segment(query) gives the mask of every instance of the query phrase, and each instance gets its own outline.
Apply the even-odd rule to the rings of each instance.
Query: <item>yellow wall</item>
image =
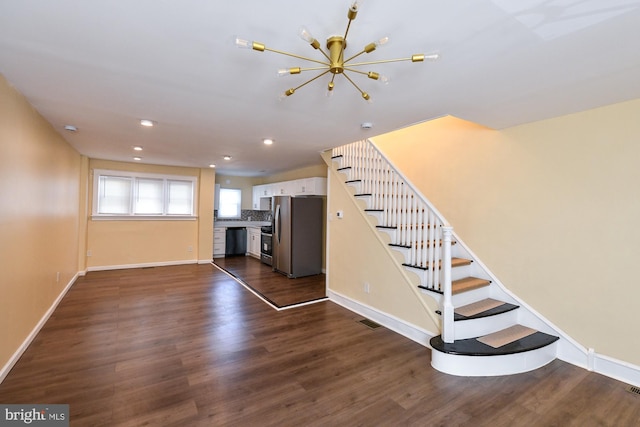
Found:
[[[23,96],[10,86],[0,74],[0,272],[0,368],[6,364],[36,326],[56,299],[78,271],[78,244],[81,156],[34,110]]]
[[[580,113],[496,131],[450,117],[437,120],[377,137],[372,139],[398,168],[406,175],[449,221],[458,235],[509,289],[583,345],[605,355],[640,365],[640,342],[634,338],[640,329],[636,314],[640,293],[635,270],[640,244],[640,198],[637,193],[640,182],[640,99]]]
[[[322,164],[296,169],[256,179],[254,185],[288,181],[305,178],[318,177],[327,177],[327,167],[325,163]],[[318,155],[320,158],[320,153]]]
[[[149,264],[189,262],[212,259],[213,235],[213,190],[215,178],[213,171],[205,169],[151,165],[91,159],[89,163],[89,186],[88,213],[91,213],[93,169],[102,169],[188,176],[196,176],[198,180],[198,213],[203,216],[195,220],[89,220],[87,230],[87,254],[86,263],[88,269],[99,269],[105,267],[117,267]]]
[[[364,206],[356,205],[353,199],[353,191],[344,187],[345,175],[330,171],[328,209],[329,214],[328,229],[328,262],[327,283],[330,290],[355,301],[398,318],[433,334],[438,334],[439,327],[419,300],[411,287],[417,287],[418,282],[410,284],[402,273],[394,259],[390,257],[386,246],[387,242],[378,240],[362,213]],[[425,303],[429,305],[432,314],[438,309],[434,300],[423,296]],[[343,211],[344,215],[341,220],[336,217],[336,211]],[[365,293],[365,283],[369,283],[369,293]]]

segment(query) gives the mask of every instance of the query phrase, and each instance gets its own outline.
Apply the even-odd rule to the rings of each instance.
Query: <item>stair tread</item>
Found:
[[[537,331],[532,334],[497,348],[492,347],[477,340],[477,338],[472,338],[457,340],[452,343],[446,343],[442,341],[441,335],[435,337],[430,340],[430,344],[433,349],[444,353],[451,354],[471,356],[490,356],[514,354],[533,350],[544,347],[553,343],[559,339],[559,337]]]
[[[468,277],[452,281],[452,294],[456,294],[481,288],[490,285],[491,281],[490,280],[473,277]]]
[[[472,264],[472,260],[463,258],[451,257],[451,264],[453,268],[468,265]],[[412,264],[404,263],[401,265],[408,267],[424,270],[429,270],[430,266],[425,267]],[[402,245],[390,244],[389,246],[395,247],[399,247],[407,249],[410,249],[410,247]],[[441,268],[441,263],[439,262],[439,268]]]
[[[501,301],[502,304],[474,314],[466,316],[458,313],[454,311],[454,321],[459,321],[470,320],[493,316],[505,313],[519,308],[519,306],[517,305]],[[459,307],[456,309],[460,309],[471,306],[478,302],[474,302],[474,303]],[[491,299],[480,300],[482,301],[486,301]]]

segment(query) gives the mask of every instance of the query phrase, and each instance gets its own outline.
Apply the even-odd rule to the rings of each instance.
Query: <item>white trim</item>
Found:
[[[204,259],[203,260],[199,260],[198,259],[197,264],[203,265],[201,264],[210,264],[212,263],[212,259]]]
[[[353,312],[361,315],[376,322],[377,323],[426,347],[431,348],[429,344],[430,339],[439,334],[435,334],[431,332],[409,323],[404,320],[384,312],[355,300],[330,289],[327,289],[327,295],[331,301]]]
[[[188,216],[190,215],[116,215],[100,214],[96,214],[91,216],[91,221],[151,221],[155,220],[162,221],[194,221],[198,219],[197,215]]]
[[[241,280],[213,262],[209,260],[209,263],[218,269],[222,272],[226,274],[235,281],[256,296],[265,303],[272,308],[277,311],[282,311],[290,309],[318,303],[330,300],[327,297],[295,304],[279,307],[275,305],[270,301],[249,286]]]
[[[639,387],[640,387],[640,366],[636,365],[596,353],[592,353],[593,369],[589,369],[595,372],[625,383]]]
[[[121,265],[99,266],[88,267],[86,271],[98,271],[117,270],[122,269],[145,268],[153,267],[172,266],[179,265],[196,264],[200,262],[194,259],[192,260],[185,260],[162,262],[147,263],[131,264]],[[205,264],[206,263],[211,263],[211,260],[206,260]]]
[[[53,313],[59,304],[80,275],[80,273],[76,273],[72,279],[71,279],[36,325],[31,332],[6,363],[0,370],[0,384],[2,383],[8,374],[32,342]]]

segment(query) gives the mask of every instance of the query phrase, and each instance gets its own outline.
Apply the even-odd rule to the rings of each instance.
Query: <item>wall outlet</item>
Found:
[[[193,250],[193,248],[190,244],[187,248],[188,253],[189,252],[192,252]]]
[[[336,217],[340,219],[344,218],[344,212],[342,210],[338,210],[336,213]]]
[[[91,257],[92,256],[92,252],[91,250],[87,250],[86,255],[87,257]]]
[[[364,292],[368,294],[370,293],[370,284],[367,282],[365,282],[364,285]]]

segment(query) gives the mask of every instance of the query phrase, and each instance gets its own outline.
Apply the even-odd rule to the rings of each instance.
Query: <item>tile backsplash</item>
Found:
[[[241,219],[224,219],[224,221],[271,221],[271,211],[251,210],[241,210]],[[218,211],[214,209],[214,221],[218,220],[217,215]]]

